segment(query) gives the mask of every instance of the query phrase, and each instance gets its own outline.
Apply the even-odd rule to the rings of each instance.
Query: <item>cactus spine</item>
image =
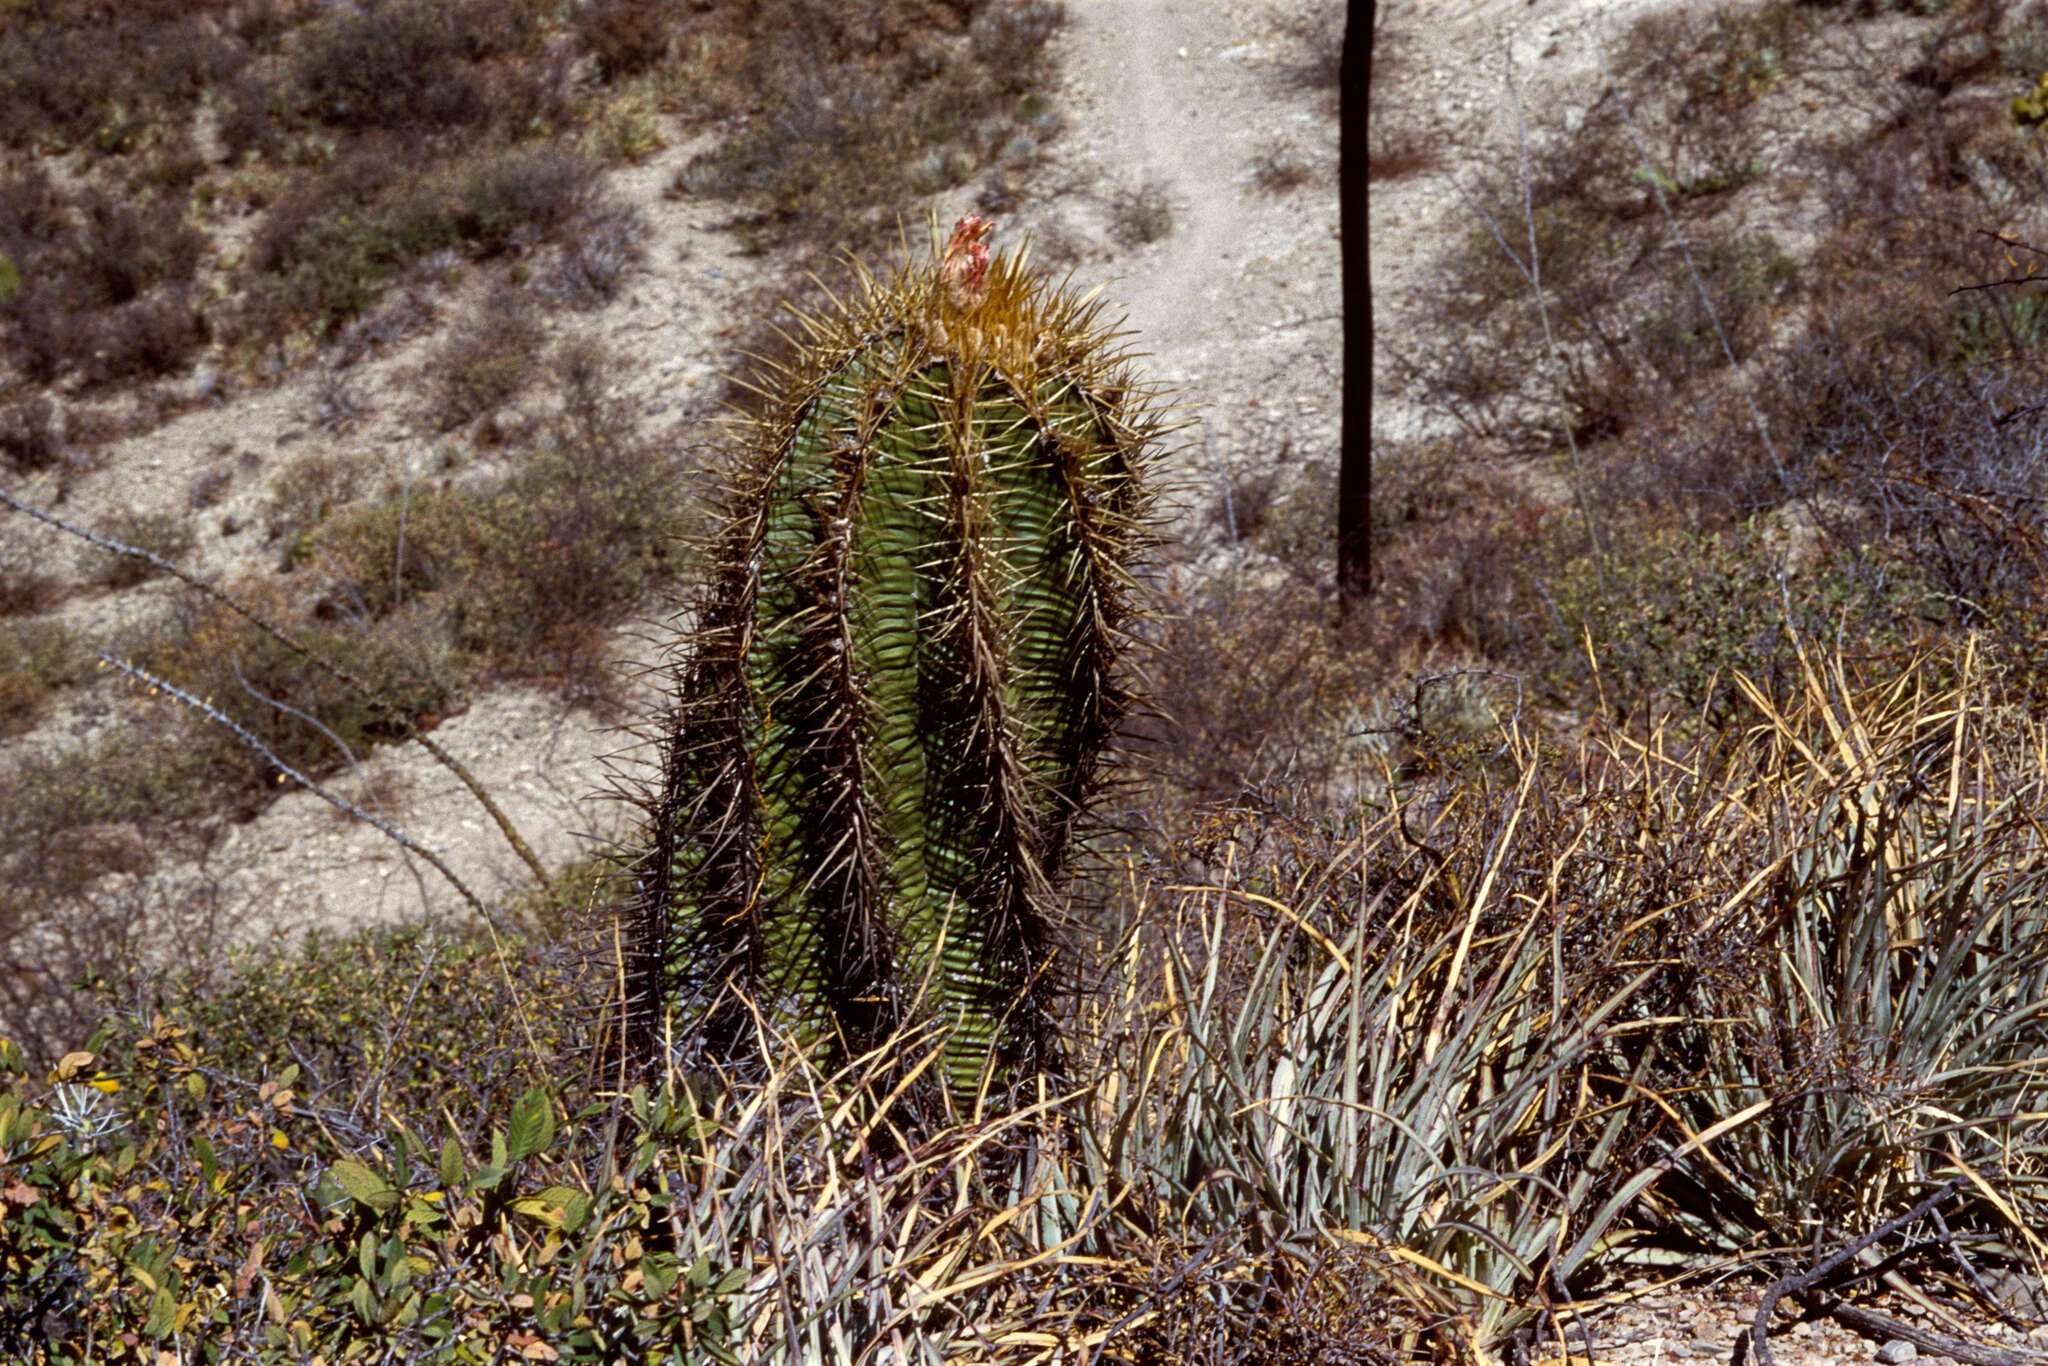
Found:
[[[1150,499],[1144,475],[1160,417],[1091,303],[1030,274],[1022,256],[989,258],[984,220],[963,218],[938,268],[908,269],[885,282],[861,270],[853,298],[806,317],[796,359],[757,378],[766,410],[737,424],[723,532],[712,548],[710,582],[685,651],[651,850],[637,892],[635,1014],[643,1041],[688,1036],[719,1050],[753,1037],[751,1004],[813,1051],[856,1053],[908,1025],[942,1029],[942,1075],[955,1100],[1051,1062],[1047,1005],[1058,929],[1055,897],[1076,822],[1096,789],[1101,757],[1129,704],[1122,665]]]

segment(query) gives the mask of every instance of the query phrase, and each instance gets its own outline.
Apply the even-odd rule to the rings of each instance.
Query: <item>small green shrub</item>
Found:
[[[2048,335],[2048,300],[2033,292],[2002,295],[1971,295],[1953,311],[1953,358],[1962,365],[1981,365],[1991,361],[2016,358],[2019,353],[2038,347]]]
[[[1716,238],[1694,253],[1694,262],[1708,295],[1703,302],[1691,268],[1683,261],[1672,261],[1633,330],[1643,357],[1668,383],[1679,383],[1728,363],[1723,337],[1738,363],[1747,358],[1768,333],[1774,306],[1794,298],[1800,282],[1800,268],[1767,234]]]
[[[147,992],[189,1024],[193,1041],[238,1076],[276,1076],[295,1063],[308,1088],[364,1097],[373,1104],[367,1120],[436,1129],[452,1096],[466,1112],[509,1108],[526,1089],[546,1079],[551,1063],[574,1054],[578,1024],[593,1004],[566,998],[576,985],[564,954],[546,944],[418,925],[364,929],[326,938],[316,933],[284,948],[236,948],[212,963],[175,966],[149,982]]]
[[[333,453],[298,460],[278,470],[271,479],[261,515],[265,540],[279,545],[279,568],[290,570],[313,554],[311,533],[334,511],[362,497],[366,490],[362,461],[348,453]]]
[[[1604,527],[1606,559],[1587,554],[1576,529],[1560,519],[1551,534],[1555,568],[1534,571],[1541,582],[1524,604],[1530,643],[1543,642],[1533,659],[1535,680],[1546,695],[1571,705],[1590,706],[1599,698],[1655,711],[1665,705],[1717,728],[1730,718],[1740,699],[1733,676],[1739,671],[1771,688],[1793,667],[1793,638],[1833,639],[1839,631],[1871,656],[1900,655],[1918,638],[1912,611],[1917,597],[1910,572],[1876,564],[1818,537],[1784,585],[1784,531],[1773,537],[1754,519],[1724,534],[1657,525],[1654,521]],[[1596,679],[1586,653],[1599,661]]]
[[[1694,99],[1734,104],[1752,101],[1774,89],[1785,77],[1791,57],[1812,34],[1815,24],[1797,5],[1780,1],[1749,11],[1725,10],[1709,18],[1701,37],[1703,48],[1693,87]]]

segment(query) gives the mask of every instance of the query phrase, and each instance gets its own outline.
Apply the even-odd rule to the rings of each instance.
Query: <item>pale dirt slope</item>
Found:
[[[1185,524],[1218,569],[1234,562],[1215,548],[1216,469],[1257,467],[1290,437],[1292,457],[1334,466],[1338,357],[1335,123],[1329,101],[1284,79],[1294,48],[1279,26],[1282,6],[1198,0],[1079,0],[1054,47],[1061,77],[1049,100],[1064,127],[1038,165],[1011,180],[1018,202],[995,212],[998,247],[1035,236],[1041,259],[1073,270],[1078,285],[1107,282],[1112,314],[1127,311],[1143,375],[1183,394],[1200,425],[1175,469],[1186,482]],[[99,469],[75,480],[63,512],[91,526],[118,509],[178,510],[199,473],[227,461],[243,471],[221,504],[197,515],[194,567],[207,574],[258,568],[276,556],[253,529],[221,537],[221,518],[256,521],[268,480],[318,456],[353,455],[380,481],[406,470],[416,489],[437,476],[435,444],[414,417],[418,370],[439,332],[356,367],[350,381],[366,402],[364,422],[340,436],[314,426],[320,376],[311,369],[270,388],[198,407],[144,436],[109,449]],[[742,254],[718,203],[664,199],[661,190],[697,147],[679,143],[610,178],[613,192],[641,209],[650,227],[646,260],[619,301],[597,314],[555,316],[550,333],[590,329],[630,361],[616,388],[640,401],[650,427],[681,421],[695,440],[728,356],[724,333],[762,277],[761,261]],[[203,883],[220,893],[223,919],[245,936],[460,910],[456,895],[384,837],[306,792],[288,792],[250,823],[225,828],[202,862],[157,870],[151,889],[173,902]],[[607,758],[630,744],[617,718],[569,708],[532,687],[487,692],[435,734],[498,798],[546,863],[554,867],[591,849],[590,835],[619,831],[625,812],[605,798]],[[485,898],[505,898],[523,885],[525,870],[474,802],[417,746],[382,748],[334,786],[351,797],[382,793],[377,810],[441,856]],[[1152,243],[1126,250],[1111,233],[1115,192],[1159,181],[1172,204],[1173,230]],[[1255,188],[1249,165],[1257,149],[1285,139],[1316,171],[1311,182],[1276,198]],[[80,740],[115,722],[131,701],[109,686],[62,712],[53,728]],[[82,623],[148,614],[168,587],[154,584],[116,596],[88,595],[65,606]],[[12,517],[0,526],[0,553],[27,560],[74,555],[65,539]],[[657,662],[668,627],[657,619],[619,637],[619,656],[644,666]],[[985,176],[933,203],[942,220],[984,205]],[[55,489],[32,482],[22,493],[47,503]],[[460,292],[440,309],[444,324],[461,310]]]

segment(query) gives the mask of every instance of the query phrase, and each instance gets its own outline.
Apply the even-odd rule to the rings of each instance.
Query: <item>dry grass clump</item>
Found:
[[[1060,5],[1043,3],[887,3],[825,4],[815,0],[774,0],[748,9],[744,26],[719,10],[691,16],[677,43],[692,56],[679,74],[681,93],[708,117],[734,120],[737,130],[684,171],[679,190],[741,201],[750,215],[740,226],[762,247],[791,244],[811,256],[848,251],[864,253],[891,240],[914,198],[959,183],[993,159],[1029,119],[1016,99],[1044,77],[1044,45],[1064,18]]]
[[[1251,167],[1253,183],[1263,192],[1274,195],[1282,195],[1312,182],[1317,176],[1316,168],[1292,142],[1282,139],[1268,143],[1255,155]],[[1377,154],[1369,158],[1375,177],[1388,173],[1383,158]]]
[[[62,688],[80,681],[85,673],[78,643],[68,629],[57,623],[45,621],[0,621],[0,739],[27,730],[34,724],[43,705]]]
[[[1087,956],[1100,973],[1068,1011],[1071,1072],[1014,1113],[980,1113],[909,1144],[876,1084],[930,1053],[931,1039],[899,1039],[827,1076],[771,1041],[749,1076],[620,1077],[604,1030],[609,948],[388,933],[226,964],[119,1011],[44,1080],[5,1050],[0,1146],[37,1200],[0,1211],[0,1335],[29,1362],[77,1362],[82,1341],[165,1341],[182,1313],[234,1360],[343,1359],[360,1344],[427,1354],[515,1340],[574,1363],[635,1359],[685,1342],[769,1362],[856,1362],[872,1343],[911,1342],[1019,1366],[1054,1350],[1228,1361],[1479,1359],[1521,1329],[1549,1334],[1542,1301],[1604,1299],[1642,1251],[1776,1270],[1786,1247],[1831,1246],[1941,1191],[1946,1227],[1983,1270],[2009,1263],[2039,1221],[2041,990],[2048,974],[2048,854],[2040,840],[2040,726],[2004,703],[2004,681],[1967,650],[1868,678],[1809,655],[1783,703],[1746,691],[1741,727],[1700,746],[1597,728],[1572,747],[1496,729],[1489,762],[1428,765],[1347,805],[1221,814],[1189,837],[1207,873],[1166,882],[1129,864],[1108,899],[1119,922]],[[87,1219],[80,1178],[104,1185],[116,1132],[135,1181],[123,1221]],[[64,1275],[64,1270],[176,1258],[162,1291]],[[267,1279],[245,1276],[255,1228]],[[1926,1247],[1885,1248],[1910,1273]]]
[[[1119,244],[1127,248],[1149,244],[1170,234],[1173,226],[1173,209],[1165,182],[1154,180],[1135,186],[1120,188],[1109,196],[1110,234]]]
[[[1279,29],[1290,41],[1286,70],[1290,80],[1306,89],[1335,95],[1339,87],[1347,17],[1345,7],[1330,0],[1307,0],[1306,4],[1280,15]]]

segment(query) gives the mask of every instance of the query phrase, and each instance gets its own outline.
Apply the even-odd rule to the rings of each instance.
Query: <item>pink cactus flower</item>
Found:
[[[956,307],[965,310],[980,304],[987,297],[988,287],[986,276],[990,261],[990,252],[983,240],[990,234],[993,225],[989,220],[974,214],[967,214],[957,222],[947,247],[940,272]]]

